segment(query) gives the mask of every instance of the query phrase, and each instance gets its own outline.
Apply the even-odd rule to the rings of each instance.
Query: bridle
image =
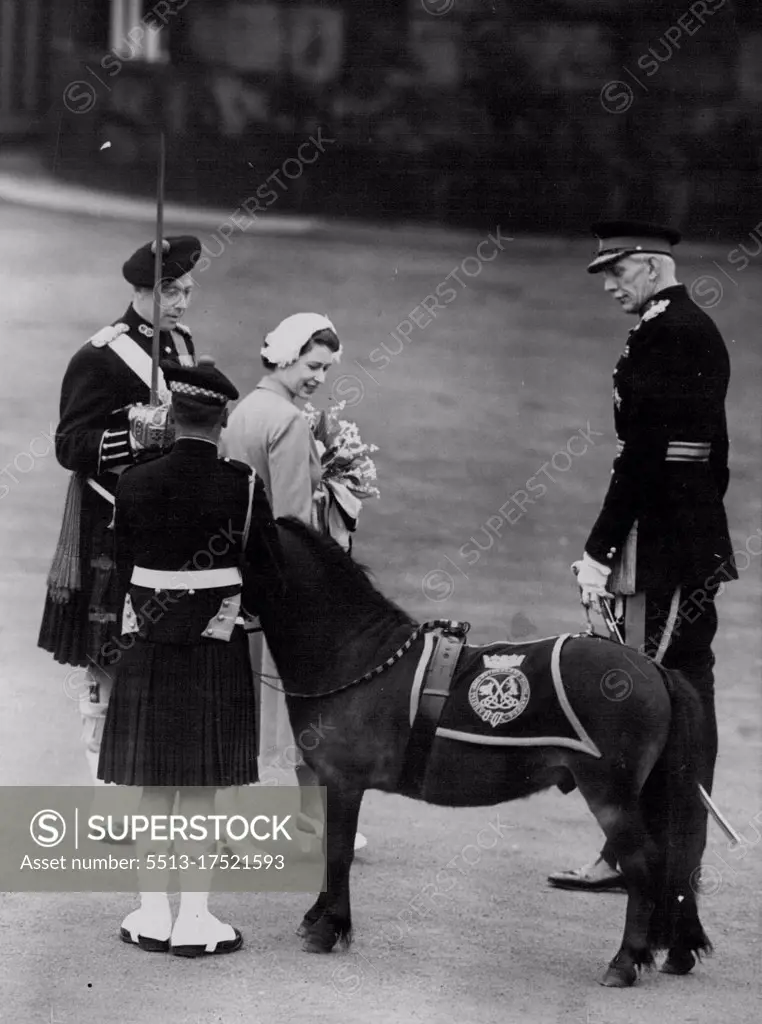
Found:
[[[331,690],[308,694],[293,692],[267,682],[267,679],[280,680],[279,676],[261,672],[254,672],[264,685],[289,697],[301,699],[318,699],[334,695],[371,680],[384,673],[399,661],[410,649],[415,642],[422,634],[436,630],[443,630],[449,633],[465,637],[470,629],[470,623],[456,620],[436,619],[417,625],[406,641],[388,658],[384,662],[358,677]]]

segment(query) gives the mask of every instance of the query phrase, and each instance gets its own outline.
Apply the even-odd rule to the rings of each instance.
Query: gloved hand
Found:
[[[138,404],[130,407],[128,413],[130,444],[134,452],[157,450],[165,449],[171,446],[174,440],[174,426],[168,422],[169,404],[154,407]]]
[[[594,560],[585,551],[581,560],[574,563],[571,567],[577,578],[577,582],[581,592],[581,603],[586,607],[592,606],[599,610],[601,597],[611,596],[607,590],[606,586],[611,569]]]

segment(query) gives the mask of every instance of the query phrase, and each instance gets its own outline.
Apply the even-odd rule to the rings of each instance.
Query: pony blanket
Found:
[[[560,654],[567,635],[525,643],[500,642],[484,646],[463,645],[448,698],[443,708],[436,736],[474,744],[510,746],[562,746],[600,757],[600,752],[585,731],[568,701],[560,672]],[[431,649],[424,649],[418,669],[411,702],[411,723],[417,710],[422,679]]]

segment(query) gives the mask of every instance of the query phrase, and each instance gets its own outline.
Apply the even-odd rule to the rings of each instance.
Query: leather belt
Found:
[[[434,641],[434,645],[423,682],[419,705],[411,730],[396,790],[403,794],[407,792],[420,793],[422,788],[429,756],[443,708],[449,695],[453,677],[468,628],[465,623],[467,629],[456,632],[440,631]]]
[[[161,590],[192,590],[211,589],[242,584],[241,571],[236,567],[200,570],[180,570],[174,571],[156,570],[135,566],[132,572],[131,583],[138,586]]]

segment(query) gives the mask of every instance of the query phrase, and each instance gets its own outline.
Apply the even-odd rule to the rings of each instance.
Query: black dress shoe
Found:
[[[237,928],[233,927],[235,935],[234,939],[218,941],[211,950],[208,944],[168,945],[170,951],[173,955],[192,958],[208,955],[218,955],[231,953],[240,949],[243,943],[243,935]]]
[[[120,937],[124,942],[137,945],[143,950],[149,952],[168,952],[170,948],[170,939],[162,940],[138,934],[136,940],[133,939],[131,933],[122,926],[120,929]]]

